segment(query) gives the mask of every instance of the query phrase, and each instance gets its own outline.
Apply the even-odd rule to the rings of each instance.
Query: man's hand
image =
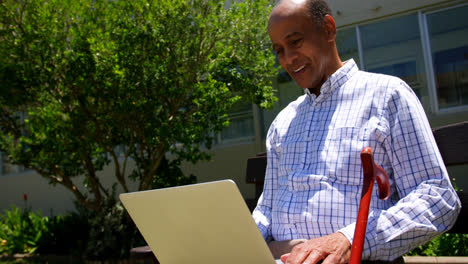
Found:
[[[296,246],[292,249],[291,253],[281,256],[281,261],[286,264],[315,264],[322,260],[323,260],[323,264],[341,264],[348,263],[349,261],[351,249],[351,245],[348,239],[342,233],[335,233],[319,238],[309,240]]]
[[[303,243],[307,241],[306,239],[294,239],[296,240],[276,241],[272,241],[268,243],[269,248],[272,254],[275,259],[279,259],[283,254],[290,253],[293,248],[297,245]]]

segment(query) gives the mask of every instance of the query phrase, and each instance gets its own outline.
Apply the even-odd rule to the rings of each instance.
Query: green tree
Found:
[[[238,100],[248,100],[262,107],[270,107],[275,100],[271,84],[275,64],[266,32],[266,26],[270,5],[269,1],[260,0],[226,3],[222,0],[135,0],[129,1],[91,0],[83,1],[61,0],[0,0],[0,150],[8,155],[9,162],[34,170],[54,184],[60,184],[69,189],[83,206],[97,212],[115,192],[103,185],[98,172],[111,163],[115,168],[115,179],[124,191],[129,191],[127,178],[137,181],[141,191],[161,185],[161,180],[170,172],[181,176],[170,184],[189,181],[178,168],[182,161],[196,162],[210,157],[200,146],[212,147],[213,135],[228,125],[227,112]],[[84,175],[84,188],[80,189],[76,181],[80,175]],[[136,165],[127,176],[129,160],[133,160]]]

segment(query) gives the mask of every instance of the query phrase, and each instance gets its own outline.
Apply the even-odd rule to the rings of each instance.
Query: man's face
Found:
[[[321,86],[326,80],[328,76],[326,71],[330,48],[330,44],[323,30],[318,30],[316,24],[299,9],[295,11],[288,10],[284,11],[279,7],[274,11],[270,17],[269,30],[268,30],[274,49],[278,56],[279,61],[282,66],[297,83],[302,88],[310,88],[315,92],[319,92]]]

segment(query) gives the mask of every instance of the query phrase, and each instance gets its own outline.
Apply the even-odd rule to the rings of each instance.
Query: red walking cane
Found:
[[[368,215],[374,181],[377,180],[379,194],[379,198],[383,200],[388,198],[390,191],[390,187],[388,177],[384,170],[379,166],[374,163],[372,151],[368,146],[361,151],[361,158],[363,169],[363,177],[364,175],[363,185],[354,235],[351,251],[350,261],[349,264],[359,264],[361,261],[362,253],[366,230]]]

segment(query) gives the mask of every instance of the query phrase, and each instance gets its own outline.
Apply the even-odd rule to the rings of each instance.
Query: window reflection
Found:
[[[464,6],[428,15],[427,19],[434,69],[437,91],[438,104],[440,109],[464,105],[468,104],[468,20],[464,18],[468,12],[468,6]]]
[[[244,101],[242,101],[233,106],[230,112],[229,117],[230,122],[228,127],[224,128],[218,135],[216,140],[218,144],[222,143],[226,143],[234,141],[245,140],[252,140],[255,135],[254,123],[251,103]]]
[[[253,117],[251,112],[244,113],[239,113],[230,116],[230,123],[228,127],[222,130],[221,135],[221,141],[225,141],[243,138],[250,138],[254,137]]]
[[[391,75],[396,76],[404,80],[414,91],[422,103],[427,113],[430,109],[430,105],[429,92],[426,83],[424,60],[422,49],[418,18],[416,14],[405,16],[392,19],[361,27],[361,36],[363,48],[363,52],[364,64],[367,71]]]

